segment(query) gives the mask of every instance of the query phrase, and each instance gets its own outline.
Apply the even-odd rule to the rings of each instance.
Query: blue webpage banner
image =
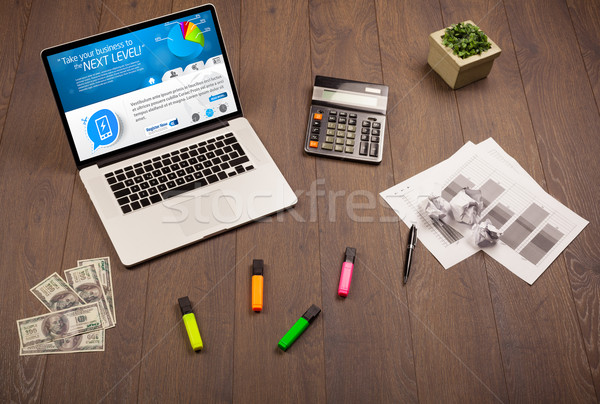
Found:
[[[50,56],[48,60],[63,107],[66,112],[160,83],[165,72],[184,68],[193,62],[204,62],[222,53],[210,11],[130,33],[121,36]],[[99,133],[97,144],[102,145],[106,142]],[[114,140],[113,136],[106,138]]]

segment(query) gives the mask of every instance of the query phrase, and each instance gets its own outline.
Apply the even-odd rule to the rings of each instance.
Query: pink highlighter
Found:
[[[345,261],[342,266],[341,274],[340,279],[338,290],[338,295],[342,297],[346,297],[348,295],[350,288],[356,252],[355,248],[347,247]]]

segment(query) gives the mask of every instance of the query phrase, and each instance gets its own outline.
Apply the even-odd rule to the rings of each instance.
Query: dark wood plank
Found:
[[[600,109],[600,41],[597,39],[600,38],[600,3],[596,1],[576,0],[567,0],[567,4],[579,47],[584,61],[589,81],[593,91],[597,107]],[[580,80],[584,80],[583,76]]]
[[[453,401],[468,397],[475,402],[507,401],[507,395],[483,255],[476,255],[446,271],[424,247],[417,249],[416,268],[406,289],[411,310],[411,321],[419,399],[425,402],[437,401],[441,396]],[[389,112],[395,180],[399,182],[447,158],[464,144],[454,93],[427,64],[428,35],[444,26],[437,1],[423,2],[416,4],[378,1],[377,5],[384,77],[392,89],[394,110]],[[406,242],[407,228],[401,224],[403,246]]]
[[[147,265],[129,271],[122,266],[83,185],[77,176],[75,185],[63,260],[63,269],[75,267],[78,259],[107,256],[111,258],[112,279],[114,287],[117,327],[106,331],[105,352],[80,355],[54,355],[49,357],[44,382],[43,401],[50,401],[54,398],[62,395],[74,401],[97,401],[103,399],[133,402],[137,401],[139,376],[144,326],[148,272]],[[145,3],[142,11],[135,3],[112,1],[102,2],[101,18],[97,28],[99,33],[170,12],[170,3],[165,7],[158,4]],[[90,374],[105,375],[104,377],[90,378]],[[72,382],[64,383],[65,379]]]
[[[327,314],[321,314],[299,340],[285,353],[278,350],[277,343],[285,333],[312,304],[322,307],[318,249],[318,226],[314,218],[316,208],[306,193],[315,179],[314,163],[302,153],[302,141],[306,123],[307,99],[310,92],[310,46],[308,28],[308,11],[306,2],[265,0],[242,3],[241,68],[238,84],[245,115],[292,188],[300,192],[298,204],[295,208],[238,230],[237,244],[236,299],[234,371],[234,402],[325,402],[325,384],[323,340],[323,323]],[[251,265],[254,258],[265,261],[265,287],[264,308],[261,313],[253,313],[250,307]]]
[[[139,402],[158,401],[167,402],[171,401],[192,402],[208,401],[217,402],[232,402],[232,386],[233,360],[236,248],[235,233],[231,232],[185,248],[149,263],[147,304],[139,392]],[[226,2],[216,2],[215,6],[225,38],[228,53],[234,67],[239,53],[239,5]],[[182,322],[177,299],[188,295],[192,303],[204,346],[202,353],[194,354],[189,345],[189,340]],[[197,4],[191,1],[176,1],[172,11],[187,9]]]
[[[554,280],[564,290],[558,309],[565,313],[561,327],[569,338],[557,338],[554,344],[547,343],[548,347],[564,346],[560,353],[561,371],[551,373],[552,380],[568,368],[569,373],[560,387],[555,384],[540,386],[554,400],[598,401],[600,395],[599,360],[600,312],[589,307],[598,307],[600,292],[599,257],[597,243],[600,237],[597,207],[599,194],[597,181],[600,165],[597,156],[600,151],[600,139],[597,135],[600,119],[579,50],[576,46],[558,46],[559,43],[577,44],[566,4],[562,1],[518,3],[511,0],[506,2],[506,10],[542,163],[549,193],[591,222],[566,250],[560,260],[564,260],[570,286],[564,276]],[[514,376],[519,387],[518,392],[533,398],[534,390],[528,385],[522,385],[520,371]],[[539,336],[546,341],[557,332],[549,327],[547,332]],[[515,353],[515,357],[505,358],[516,365],[524,352]],[[550,277],[555,275],[555,264],[548,270]],[[577,314],[573,313],[571,299],[574,299]],[[579,316],[579,325],[571,320]],[[536,364],[547,363],[543,357]],[[594,375],[591,381],[590,366]]]
[[[1,351],[2,375],[1,388],[2,401],[37,401],[41,398],[46,356],[19,357],[19,343],[15,320],[45,313],[45,309],[28,290],[54,271],[61,272],[62,258],[74,179],[74,167],[70,151],[39,56],[43,48],[83,35],[92,34],[97,27],[99,11],[77,1],[57,3],[35,2],[32,7],[15,81],[11,103],[6,118],[0,152],[0,198],[2,231],[0,235],[0,255],[2,261],[0,277],[4,290],[0,317],[10,330],[2,335],[7,348]],[[72,20],[71,24],[48,24],[48,21],[63,21]]]
[[[20,2],[12,2],[3,6],[3,10],[0,14],[0,38],[3,38],[2,53],[0,57],[0,140],[1,142],[6,115],[9,105],[21,53],[31,6],[32,0],[27,0]]]
[[[383,162],[376,166],[314,157],[323,195],[318,200],[323,309],[325,314],[325,331],[327,398],[329,402],[413,402],[417,400],[417,387],[411,338],[411,325],[405,290],[401,286],[402,260],[398,258],[398,248],[402,251],[397,219],[376,195],[394,184],[389,138],[396,135],[388,125],[387,143],[383,147]],[[313,76],[317,74],[379,83],[383,81],[376,12],[373,1],[357,1],[351,4],[341,1],[311,1],[310,6],[310,20]],[[336,295],[345,250],[347,246],[356,248],[357,255],[350,294],[344,300]]]
[[[493,299],[505,373],[511,401],[524,398],[554,400],[562,396],[565,400],[569,391],[578,391],[582,400],[589,392],[589,377],[586,372],[585,350],[577,324],[574,305],[568,283],[564,260],[558,259],[531,287],[487,256],[486,261]],[[471,18],[504,50],[488,78],[468,86],[456,92],[461,118],[461,124],[465,138],[478,143],[490,136],[495,138],[506,151],[518,160],[525,169],[540,183],[544,186],[544,175],[540,161],[537,145],[513,45],[509,23],[502,5],[494,2],[477,4],[458,0],[442,1],[445,26]],[[560,355],[549,355],[545,353],[564,343],[564,349]],[[551,382],[557,378],[565,381],[559,386]],[[484,104],[486,114],[480,113]],[[538,323],[540,317],[544,319],[543,323]]]

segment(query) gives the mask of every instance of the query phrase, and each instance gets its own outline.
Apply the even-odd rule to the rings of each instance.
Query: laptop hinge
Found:
[[[97,165],[101,168],[129,158],[163,147],[194,137],[222,128],[229,126],[229,122],[226,121],[222,122],[216,122],[204,127],[197,131],[191,131],[188,133],[183,133],[179,135],[157,140],[157,141],[150,144],[138,146],[134,149],[120,152],[105,158],[98,161]]]

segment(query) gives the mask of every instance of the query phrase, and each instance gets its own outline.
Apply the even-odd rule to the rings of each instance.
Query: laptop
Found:
[[[297,198],[250,124],[244,117],[214,7],[208,4],[43,50],[41,55],[80,176],[122,263],[128,267],[293,206],[297,203]]]

